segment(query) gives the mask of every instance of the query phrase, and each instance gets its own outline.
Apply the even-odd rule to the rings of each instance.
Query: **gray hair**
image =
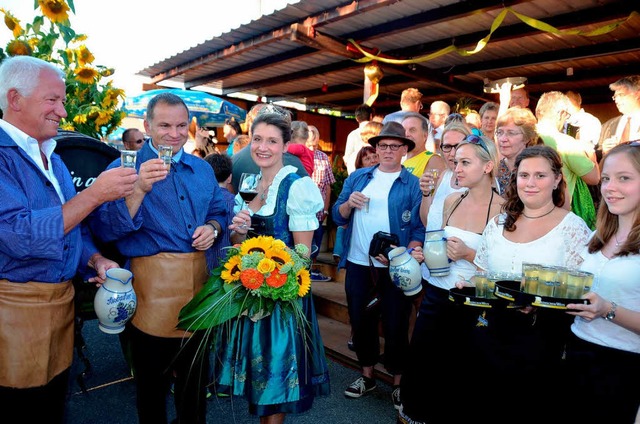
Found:
[[[22,55],[6,58],[0,65],[0,109],[5,112],[8,107],[8,101],[7,96],[9,91],[13,89],[17,90],[21,95],[27,97],[31,95],[39,83],[39,77],[42,72],[47,70],[56,73],[62,81],[65,81],[65,73],[60,69],[51,63],[31,56]]]
[[[420,114],[421,113],[413,112],[407,112],[402,118],[402,122],[409,118],[416,118],[421,122],[422,130],[426,133],[428,133],[430,124],[427,118]]]

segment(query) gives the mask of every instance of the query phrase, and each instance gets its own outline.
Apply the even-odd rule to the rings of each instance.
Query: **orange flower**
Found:
[[[240,279],[244,287],[251,290],[254,290],[259,288],[264,280],[264,276],[256,269],[247,269],[240,272]]]
[[[283,286],[286,283],[287,279],[287,275],[285,274],[281,274],[278,272],[272,272],[269,277],[267,277],[266,281],[267,285],[274,288],[278,288]]]

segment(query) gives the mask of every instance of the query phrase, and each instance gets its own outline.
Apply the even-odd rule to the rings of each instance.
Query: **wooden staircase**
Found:
[[[321,252],[318,256],[314,265],[314,269],[318,269],[325,275],[330,276],[333,280],[326,282],[312,282],[312,289],[318,321],[327,356],[345,365],[355,369],[359,369],[356,354],[348,348],[347,343],[350,338],[351,329],[349,320],[344,283],[345,277],[345,269],[338,270],[337,265],[334,261],[331,252]],[[392,377],[381,364],[377,364],[374,370],[376,377],[392,385]],[[384,340],[381,336],[380,340],[382,352],[384,348]]]

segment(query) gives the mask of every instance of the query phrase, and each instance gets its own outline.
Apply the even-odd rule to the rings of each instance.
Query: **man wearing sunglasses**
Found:
[[[139,129],[135,128],[129,128],[123,132],[122,136],[122,140],[125,150],[131,150],[135,151],[140,150],[143,146],[145,140],[144,135]]]

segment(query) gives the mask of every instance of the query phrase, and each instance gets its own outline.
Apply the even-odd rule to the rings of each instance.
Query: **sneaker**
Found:
[[[327,282],[331,281],[331,277],[325,275],[318,271],[311,271],[310,274],[310,278],[312,282]]]
[[[377,388],[376,381],[371,379],[367,379],[363,376],[355,380],[352,384],[348,386],[344,393],[345,396],[352,398],[358,398],[369,392]],[[367,385],[367,380],[371,381]]]
[[[391,395],[393,404],[395,409],[399,411],[402,407],[401,399],[400,394],[400,387],[395,387]]]

